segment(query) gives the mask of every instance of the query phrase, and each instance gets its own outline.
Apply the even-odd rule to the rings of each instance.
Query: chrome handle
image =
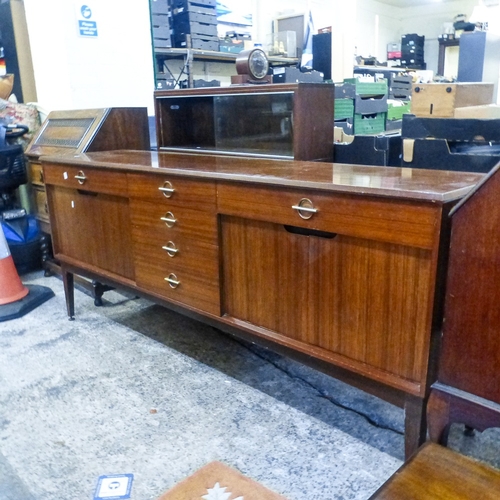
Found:
[[[175,191],[170,181],[165,181],[163,185],[163,186],[158,188],[163,194],[165,197],[170,198],[173,194]]]
[[[179,249],[177,249],[174,242],[170,241],[164,246],[162,246],[162,249],[164,249],[170,257],[174,257],[179,251]]]
[[[173,227],[177,220],[172,212],[167,212],[164,217],[159,218],[163,221],[164,221],[169,228]]]
[[[170,287],[174,289],[178,287],[180,284],[180,282],[177,277],[174,273],[172,273],[167,277],[163,279],[168,282]]]
[[[83,171],[79,171],[77,175],[74,176],[75,179],[77,179],[78,183],[82,185],[86,182],[87,179]]]
[[[299,216],[304,219],[310,219],[313,215],[319,211],[316,207],[315,209],[311,200],[306,198],[302,198],[297,205],[293,205],[292,208],[298,211]]]

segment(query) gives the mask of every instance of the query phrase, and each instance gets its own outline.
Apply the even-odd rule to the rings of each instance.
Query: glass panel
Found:
[[[230,151],[248,154],[260,154],[293,157],[293,91],[285,93],[271,93],[216,96],[214,100],[214,121],[216,150],[229,152]]]

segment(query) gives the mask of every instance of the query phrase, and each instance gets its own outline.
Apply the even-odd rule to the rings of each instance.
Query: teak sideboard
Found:
[[[449,233],[448,212],[484,175],[454,172],[174,153],[154,153],[122,151],[42,158],[56,258],[61,262],[69,316],[74,317],[73,272],[134,292],[232,333],[262,343],[405,408],[405,452],[408,457],[426,437],[425,403],[434,374],[434,342],[439,338]]]

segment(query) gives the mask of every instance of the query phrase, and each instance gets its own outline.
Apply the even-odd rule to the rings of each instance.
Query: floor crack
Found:
[[[377,428],[390,431],[402,436],[404,436],[404,432],[387,425],[384,425],[377,422],[365,413],[342,403],[318,388],[314,384],[303,378],[293,374],[275,362],[254,349],[252,345],[233,337],[234,341],[261,359],[272,365],[290,378],[301,382],[306,385],[317,393],[318,397],[325,399],[334,405],[345,410],[350,411],[362,417],[371,425]]]

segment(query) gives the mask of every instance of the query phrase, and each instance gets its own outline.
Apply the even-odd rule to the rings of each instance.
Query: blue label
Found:
[[[86,36],[97,37],[98,33],[97,28],[97,23],[94,21],[87,21],[79,20],[79,31],[81,36]]]

